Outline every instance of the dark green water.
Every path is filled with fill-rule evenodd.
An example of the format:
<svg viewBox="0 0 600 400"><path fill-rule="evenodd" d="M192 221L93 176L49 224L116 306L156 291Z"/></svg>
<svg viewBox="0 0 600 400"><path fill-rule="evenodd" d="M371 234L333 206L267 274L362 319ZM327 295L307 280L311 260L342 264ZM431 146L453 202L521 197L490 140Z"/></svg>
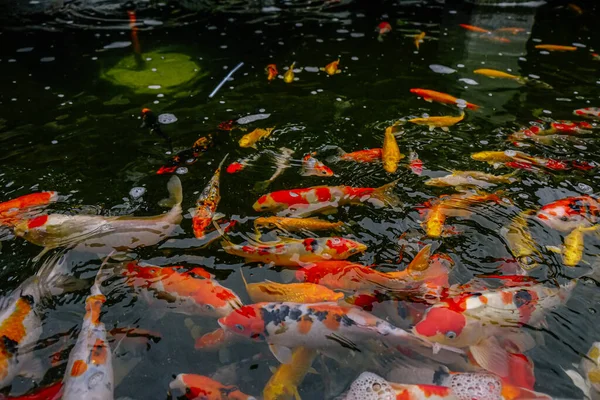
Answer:
<svg viewBox="0 0 600 400"><path fill-rule="evenodd" d="M174 113L179 120L162 128L173 140L175 152L190 148L197 138L213 132L216 144L182 175L185 210L190 209L226 152L230 163L257 150L238 148L241 130L217 131L220 122L258 113L271 113L270 117L247 127L277 127L272 137L257 144L260 149L293 148L297 162L270 186L274 190L325 184L376 187L399 178L396 192L404 202L403 209L343 208L334 217L352 224L349 236L368 245L369 250L355 261L398 268L399 237L406 232L410 250L420 243L433 243L456 262L450 282L463 283L478 274L498 271L499 259L512 257L498 231L521 210L534 209L559 198L598 192L598 171L520 172L522 180L503 188L515 206L478 207L473 218L450 220L460 234L435 240L425 238L415 207L429 198L452 192L423 185L427 177L443 175L446 169L494 171L492 167L469 158L476 151L517 149L506 139L509 134L537 120L574 119L573 109L600 105L600 63L589 54L598 40L597 11L586 5L582 15L553 3L538 7L492 8L432 2L390 2L378 5L356 4L306 9L300 6L273 12L192 11L173 6L158 5L137 11L138 20L162 20L163 25L141 24L138 33L142 54L158 51L185 53L198 64L198 78L173 90L138 91L104 80L101 75L133 52L132 47L103 49L112 43L132 40L125 10L70 6L6 23L0 38L0 197L2 201L38 190L56 190L69 198L51 207L55 212L155 215L163 211L156 203L166 195L167 178L154 172L171 158L164 142L141 127L140 109L150 106L157 114ZM193 339L183 320L189 318L206 333L218 327L214 320L168 314L159 319L116 278L103 288L108 298L102 319L108 327L133 326L162 333L162 340L141 355L139 363L122 378L114 394L139 399L164 398L171 376L182 372L209 375L225 365L263 352L256 369L243 362L234 379L244 392L259 395L270 374L267 366L276 364L263 344L235 346L225 355L195 352ZM582 397L562 370L577 362L598 337L598 288L592 280L581 280L567 305L549 313L543 343L529 353L535 364L536 390L560 397ZM448 131L407 124L398 140L403 153L417 152L424 165L424 175L416 176L403 164L393 176L376 164L327 163L337 174L332 178L301 177L299 159L308 152L321 151L323 161L336 145L348 151L381 146L384 128L397 120L430 115L456 114L455 107L425 102L408 91L417 86L451 94L482 106ZM240 258L225 254L217 242L205 249L193 238L189 213L173 239L133 254L142 261L157 265L203 265L248 302L239 271L244 265ZM253 192L255 182L269 178L275 169L266 157L237 175L222 174L220 213L242 221L231 237L252 234L253 203L262 193ZM42 249L3 232L0 255L2 291L7 294L38 269L32 259ZM66 334L72 346L84 313L85 290L55 299L45 312L42 340ZM598 142L595 133L578 142L567 141L546 145L532 144L523 151L542 157L597 162ZM544 264L529 274L542 280L585 275L596 261L600 240L589 235L583 261L578 268L566 269L556 255L546 252ZM264 71L266 64L276 63L281 75L294 60L297 68L321 67L340 57L342 73L332 77L303 69L291 85L278 79L268 84ZM521 27L526 30L504 43L486 41L458 26L462 23L492 28ZM316 366L321 375L310 375L300 391L304 398L323 398L324 381L350 382L354 375L330 374ZM523 76L534 75L554 88L550 89L472 74L476 68L492 68ZM94 255L69 254L69 268L73 275L91 280L100 262ZM538 43L581 44L577 51L544 54L533 47ZM560 235L548 228L538 230L536 238L541 246L560 244ZM239 61L245 64L213 99L207 95ZM254 268L250 279L282 281L277 271L267 268ZM379 42L375 28L382 21L389 21L394 29ZM30 380L17 378L11 393L20 394L31 386ZM61 379L64 363L46 373L45 382ZM46 360L59 346L39 346L35 354ZM429 68L436 63L457 70L450 74L437 74ZM423 30L428 34L416 53L412 36ZM134 200L128 193L134 186L147 189L142 199Z"/></svg>

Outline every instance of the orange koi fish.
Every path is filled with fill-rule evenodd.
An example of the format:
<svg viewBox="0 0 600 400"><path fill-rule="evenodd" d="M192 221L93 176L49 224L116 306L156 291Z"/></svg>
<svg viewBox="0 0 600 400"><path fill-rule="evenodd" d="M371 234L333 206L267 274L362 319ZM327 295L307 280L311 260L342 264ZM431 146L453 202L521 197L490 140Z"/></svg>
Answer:
<svg viewBox="0 0 600 400"><path fill-rule="evenodd" d="M379 24L377 28L379 35L384 35L392 31L392 27L389 23L384 21Z"/></svg>
<svg viewBox="0 0 600 400"><path fill-rule="evenodd" d="M325 72L329 75L333 75L338 74L342 72L339 68L340 59L336 59L338 60L332 62L328 64L324 67L320 68L320 70Z"/></svg>
<svg viewBox="0 0 600 400"><path fill-rule="evenodd" d="M277 77L278 73L278 72L277 68L275 64L270 64L265 68L265 72L267 73L267 79L269 82L273 80Z"/></svg>
<svg viewBox="0 0 600 400"><path fill-rule="evenodd" d="M448 127L452 126L463 120L465 114L461 112L461 115L456 117L452 116L437 116L422 118L418 118L410 119L409 122L419 125L425 125L429 127L430 131L437 127L438 127L445 131L448 131Z"/></svg>
<svg viewBox="0 0 600 400"><path fill-rule="evenodd" d="M486 29L471 25L465 24L460 24L458 25L465 29L471 31L481 33L491 34L491 31L490 31Z"/></svg>
<svg viewBox="0 0 600 400"><path fill-rule="evenodd" d="M294 72L295 62L291 64L289 68L284 74L284 78L283 78L285 83L292 83L294 80L295 75Z"/></svg>
<svg viewBox="0 0 600 400"><path fill-rule="evenodd" d="M510 39L492 34L483 34L478 37L480 38L491 42L500 43L511 43Z"/></svg>
<svg viewBox="0 0 600 400"><path fill-rule="evenodd" d="M223 348L232 344L244 340L241 337L233 333L222 328L218 328L215 330L210 332L203 335L195 340L194 349L207 352L217 351Z"/></svg>
<svg viewBox="0 0 600 400"><path fill-rule="evenodd" d="M382 148L374 148L372 149L361 150L349 153L344 153L338 158L341 160L348 161L352 161L364 163L379 161L382 159Z"/></svg>
<svg viewBox="0 0 600 400"><path fill-rule="evenodd" d="M343 226L344 226L344 222L340 221L336 222L331 222L316 218L293 218L272 216L270 217L260 217L255 220L254 223L255 228L264 227L270 229L278 228L283 230L290 231L309 230L307 231L328 230L337 230Z"/></svg>
<svg viewBox="0 0 600 400"><path fill-rule="evenodd" d="M227 314L242 304L240 298L231 290L221 285L203 268L197 267L187 270L177 266L171 267L141 266L136 263L128 263L122 273L127 279L127 285L135 289L154 293L156 299L166 300L169 304L168 309L173 312L188 315L197 315L211 317L219 317Z"/></svg>
<svg viewBox="0 0 600 400"><path fill-rule="evenodd" d="M397 170L399 161L405 157L400 151L398 144L394 135L395 125L387 127L384 134L384 138L382 150L382 159L384 170L389 173L393 173Z"/></svg>
<svg viewBox="0 0 600 400"><path fill-rule="evenodd" d="M286 302L309 303L314 303L331 301L334 302L342 299L345 295L333 291L327 287L311 283L297 283L283 284L269 281L248 284L242 273L243 279L249 296L254 303L265 302Z"/></svg>
<svg viewBox="0 0 600 400"><path fill-rule="evenodd" d="M256 400L255 397L242 393L238 387L224 385L217 381L205 376L193 374L179 374L169 384L169 396L177 399L196 400Z"/></svg>
<svg viewBox="0 0 600 400"><path fill-rule="evenodd" d="M81 330L77 341L70 354L64 378L64 388L62 399L67 400L77 400L86 398L93 399L113 399L114 394L114 382L112 362L112 353L107 338L107 333L104 325L100 320L102 304L106 303L106 297L101 293L99 278L102 272L100 269L94 284L91 289L91 293L86 300L86 312Z"/></svg>
<svg viewBox="0 0 600 400"><path fill-rule="evenodd" d="M196 209L192 219L192 224L195 237L199 239L204 237L205 229L212 223L216 210L221 198L219 189L220 173L222 166L227 156L227 154L220 163L213 176L196 201Z"/></svg>
<svg viewBox="0 0 600 400"><path fill-rule="evenodd" d="M283 364L289 364L292 360L291 348L304 347L308 349L322 350L332 348L360 351L360 342L369 339L380 340L393 345L406 344L410 342L418 343L413 335L369 313L354 307L343 307L333 303L322 303L306 304L286 302L282 303L261 303L245 306L220 319L218 324L224 329L254 341L266 341L275 357Z"/></svg>
<svg viewBox="0 0 600 400"><path fill-rule="evenodd" d="M394 181L378 188L359 188L347 186L319 186L299 189L283 190L269 193L260 197L253 205L254 211L279 211L292 208L309 208L309 206L314 206L322 208L328 206L358 205L368 202L381 206L386 204L393 206L400 204L399 199L391 192L398 182Z"/></svg>
<svg viewBox="0 0 600 400"><path fill-rule="evenodd" d="M250 242L244 245L236 245L227 240L222 241L224 252L245 258L247 262L254 262L273 263L280 266L296 266L301 263L321 261L330 259L333 260L343 260L363 252L367 249L366 245L352 240L339 237L330 237L299 239L280 237L278 241L265 243L254 242Z"/></svg>
<svg viewBox="0 0 600 400"><path fill-rule="evenodd" d="M513 27L506 27L502 28L499 28L494 31L494 32L499 33L509 33L515 35L527 31L523 28Z"/></svg>
<svg viewBox="0 0 600 400"><path fill-rule="evenodd" d="M445 93L424 89L417 88L413 88L409 91L421 97L426 101L430 102L434 101L446 104L458 105L462 103L455 97ZM478 110L479 106L471 103L465 102L466 108L473 110Z"/></svg>
<svg viewBox="0 0 600 400"><path fill-rule="evenodd" d="M416 47L418 51L420 47L420 43L423 43L423 39L425 38L426 34L425 32L420 32L419 34L415 35L414 40L415 47Z"/></svg>
<svg viewBox="0 0 600 400"><path fill-rule="evenodd" d="M302 167L301 176L315 176L330 177L334 175L334 172L328 167L320 161L314 157L315 153L311 153L304 156L302 162Z"/></svg>
<svg viewBox="0 0 600 400"><path fill-rule="evenodd" d="M58 200L58 193L53 191L46 192L39 192L26 195L1 203L0 204L0 225L13 226L22 219L24 215L35 208L47 205Z"/></svg>
<svg viewBox="0 0 600 400"><path fill-rule="evenodd" d="M579 227L588 227L597 223L600 215L600 202L596 199L590 196L577 196L564 198L545 205L535 214L535 218L539 221L553 229L563 232L570 232Z"/></svg>
<svg viewBox="0 0 600 400"><path fill-rule="evenodd" d="M557 51L573 51L577 50L577 47L573 46L556 45L546 44L540 44L535 46L535 48L540 50Z"/></svg>

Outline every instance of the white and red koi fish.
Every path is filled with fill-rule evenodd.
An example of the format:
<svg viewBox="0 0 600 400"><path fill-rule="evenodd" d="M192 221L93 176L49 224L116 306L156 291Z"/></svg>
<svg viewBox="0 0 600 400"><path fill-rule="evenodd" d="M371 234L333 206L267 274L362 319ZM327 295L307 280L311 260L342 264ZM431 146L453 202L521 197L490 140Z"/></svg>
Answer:
<svg viewBox="0 0 600 400"><path fill-rule="evenodd" d="M323 163L314 157L314 153L304 155L302 162L302 168L301 175L306 176L315 176L330 177L334 175L333 171Z"/></svg>
<svg viewBox="0 0 600 400"><path fill-rule="evenodd" d="M112 361L112 353L107 338L107 332L104 325L100 320L100 316L102 305L106 301L106 297L101 293L98 277L91 289L91 293L86 300L86 312L83 324L76 343L70 354L64 378L63 400L78 400L83 399L106 400L114 400L114 381ZM98 276L103 272L99 270Z"/></svg>
<svg viewBox="0 0 600 400"><path fill-rule="evenodd" d="M423 163L421 159L420 161L418 154L415 152L411 152L409 155L409 167L411 171L415 174L419 176L421 176L423 172Z"/></svg>
<svg viewBox="0 0 600 400"><path fill-rule="evenodd" d="M151 217L132 217L128 216L110 217L86 215L67 215L57 214L43 215L15 224L15 234L36 245L45 246L43 251L38 258L49 250L57 247L76 246L77 250L102 254L107 254L114 250L125 250L154 245L170 236L179 225L182 218L182 212L181 203L183 198L181 184L178 176L174 176L169 180L168 187L170 198L161 204L173 206L168 213Z"/></svg>
<svg viewBox="0 0 600 400"><path fill-rule="evenodd" d="M196 201L196 208L192 220L193 231L196 238L200 238L204 237L206 228L211 224L221 198L219 188L220 174L222 166L227 156L227 154L220 163L213 176Z"/></svg>
<svg viewBox="0 0 600 400"><path fill-rule="evenodd" d="M573 111L573 114L582 117L594 119L600 119L600 108L598 107L587 107L585 108L577 109Z"/></svg>
<svg viewBox="0 0 600 400"><path fill-rule="evenodd" d="M196 315L219 318L226 315L242 305L240 298L231 290L222 286L203 268L198 267L188 270L178 267L141 266L135 263L129 263L123 273L128 278L127 285L137 289L144 289L155 294L156 299L166 300L169 304L168 309L176 313L188 315Z"/></svg>
<svg viewBox="0 0 600 400"><path fill-rule="evenodd" d="M539 221L553 229L563 232L569 232L578 227L588 227L597 223L600 215L600 202L591 196L579 196L575 197L569 197L557 200L544 206L535 214L535 218Z"/></svg>
<svg viewBox="0 0 600 400"><path fill-rule="evenodd" d="M582 358L577 370L565 370L565 373L571 378L573 382L584 394L586 399L597 399L600 395L600 342L594 342L586 355Z"/></svg>
<svg viewBox="0 0 600 400"><path fill-rule="evenodd" d="M320 209L328 207L334 207L353 204L357 205L369 202L379 206L388 205L394 206L400 204L399 199L391 192L396 185L397 181L395 181L378 188L359 188L347 186L319 186L299 189L283 190L269 193L260 197L253 205L254 210L259 211L276 211L287 210Z"/></svg>
<svg viewBox="0 0 600 400"><path fill-rule="evenodd" d="M259 242L249 242L244 245L240 245L234 244L227 240L223 240L223 248L227 253L243 257L249 262L258 262L271 263L282 266L296 266L302 263L329 260L343 260L363 252L367 249L367 246L358 242L340 237L330 237L299 239L279 237L279 241L265 243Z"/></svg>
<svg viewBox="0 0 600 400"><path fill-rule="evenodd" d="M369 339L382 340L394 344L405 344L409 341L418 342L413 335L382 320L369 313L354 307L343 307L333 303L322 303L306 304L286 302L282 303L261 303L245 306L220 319L218 324L225 329L255 341L267 341L273 353L280 362L286 364L291 361L291 348L300 347L315 349L337 348L342 347L359 351L360 342Z"/></svg>
<svg viewBox="0 0 600 400"><path fill-rule="evenodd" d="M172 398L190 400L256 400L255 397L243 393L235 386L231 386L225 385L208 377L194 374L178 374L175 378L169 385L169 397Z"/></svg>

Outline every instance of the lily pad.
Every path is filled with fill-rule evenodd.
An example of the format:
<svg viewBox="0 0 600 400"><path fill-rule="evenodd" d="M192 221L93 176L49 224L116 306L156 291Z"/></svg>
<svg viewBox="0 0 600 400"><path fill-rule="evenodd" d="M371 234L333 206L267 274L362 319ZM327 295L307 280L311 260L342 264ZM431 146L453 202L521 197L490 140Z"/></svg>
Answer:
<svg viewBox="0 0 600 400"><path fill-rule="evenodd" d="M171 91L183 85L204 77L207 73L202 73L200 67L190 56L180 53L155 51L146 53L140 56L134 54L123 58L115 65L102 74L103 78L117 85L126 86L139 93L161 93Z"/></svg>

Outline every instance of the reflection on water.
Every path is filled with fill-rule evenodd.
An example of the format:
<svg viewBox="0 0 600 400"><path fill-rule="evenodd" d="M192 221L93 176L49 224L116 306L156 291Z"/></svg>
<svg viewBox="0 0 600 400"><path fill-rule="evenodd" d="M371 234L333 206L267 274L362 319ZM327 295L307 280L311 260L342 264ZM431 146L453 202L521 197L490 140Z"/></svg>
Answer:
<svg viewBox="0 0 600 400"><path fill-rule="evenodd" d="M57 191L0 206L0 236L5 319L18 302L26 333L20 336L0 325L6 343L1 356L18 361L2 379L3 392L19 395L39 384L54 393L65 375L82 373L85 365L68 357L85 328L86 298L90 322L98 312L112 355L114 397L155 398L193 386L270 398L333 398L350 389L349 399L375 387L399 395L423 396L419 383L443 385L457 393L458 382L474 380L482 388L518 387L569 399L597 395L597 306L598 204L597 200L598 58L595 51L597 7L592 1L493 7L488 2L456 3L399 1L380 4L344 1L293 2L54 2L2 3L6 10L0 45L1 202L34 192ZM340 305L242 306L269 299L309 303L319 299L339 301ZM170 175L181 179L182 201L174 177L169 186L172 202L162 202ZM102 346L96 347L96 367L101 369ZM365 370L382 376L365 375L350 385ZM495 376L466 374L484 370ZM181 374L202 374L215 381ZM223 160L220 178L214 172Z"/></svg>

